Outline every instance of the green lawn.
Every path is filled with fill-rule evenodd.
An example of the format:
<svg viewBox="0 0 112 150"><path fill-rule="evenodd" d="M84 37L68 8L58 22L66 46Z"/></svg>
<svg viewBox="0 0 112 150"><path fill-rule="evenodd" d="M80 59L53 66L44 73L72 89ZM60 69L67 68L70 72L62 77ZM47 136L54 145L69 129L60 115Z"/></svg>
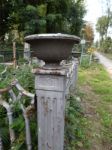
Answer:
<svg viewBox="0 0 112 150"><path fill-rule="evenodd" d="M103 55L112 60L112 53L102 53Z"/></svg>
<svg viewBox="0 0 112 150"><path fill-rule="evenodd" d="M87 133L91 144L89 150L95 150L93 149L104 150L108 150L112 149L112 105L112 80L110 79L108 74L100 64L96 64L94 63L88 68L83 68L85 67L79 69L78 84L79 91L83 93L82 100L82 106L84 110L85 116L86 116L89 123L88 126L88 132L90 133Z"/></svg>

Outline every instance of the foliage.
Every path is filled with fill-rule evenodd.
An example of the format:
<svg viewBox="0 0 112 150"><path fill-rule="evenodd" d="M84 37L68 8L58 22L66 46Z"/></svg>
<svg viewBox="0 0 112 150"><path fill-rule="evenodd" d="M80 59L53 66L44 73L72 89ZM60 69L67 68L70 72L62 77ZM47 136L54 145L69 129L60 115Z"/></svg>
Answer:
<svg viewBox="0 0 112 150"><path fill-rule="evenodd" d="M30 92L31 92L35 91L33 90L34 84L34 78L32 72L31 74L32 67L28 65L23 65L19 66L19 68L15 69L11 68L13 67L8 67L7 73L7 77L3 80L2 81L0 85L0 88L4 88L10 84L11 82L12 80L13 82L14 78L18 79L20 83L24 88ZM2 72L3 69L2 66L0 67Z"/></svg>
<svg viewBox="0 0 112 150"><path fill-rule="evenodd" d="M81 67L86 69L90 67L90 54L87 54L83 55L84 54L82 54L81 58L82 56L81 61L80 67L81 65Z"/></svg>
<svg viewBox="0 0 112 150"><path fill-rule="evenodd" d="M16 78L18 79L20 84L27 90L32 93L34 93L34 76L32 72L31 71L33 67L32 66L28 66L26 63L26 65L22 65L17 69L12 73L14 73Z"/></svg>
<svg viewBox="0 0 112 150"><path fill-rule="evenodd" d="M9 67L7 70L7 71L3 77L1 79L0 84L0 88L4 88L9 85L9 84L12 80L13 79L12 72L12 68ZM1 65L0 64L1 71L0 69L0 74L5 68L5 66ZM6 74L7 74L7 75L6 76Z"/></svg>
<svg viewBox="0 0 112 150"><path fill-rule="evenodd" d="M3 4L4 13L6 13L8 9L9 10L6 16L5 17L5 23L6 27L3 33L0 33L0 38L3 34L4 35L4 37L7 32L10 40L16 39L16 41L21 42L24 36L25 35L29 34L42 33L56 33L58 32L75 34L79 35L83 24L83 17L85 13L85 9L84 0L78 0L74 1L70 0L56 0L58 1L53 0L49 0L45 1L46 0L32 1L28 0L22 1L20 0L16 1L12 0L8 1L4 0L4 3L3 0L2 1L1 7ZM3 20L2 18L0 27L2 27L2 24L4 24L4 18ZM7 10L6 8L7 5Z"/></svg>
<svg viewBox="0 0 112 150"><path fill-rule="evenodd" d="M109 59L112 60L112 53L102 53L102 55L103 55Z"/></svg>
<svg viewBox="0 0 112 150"><path fill-rule="evenodd" d="M107 53L112 53L112 41L111 37L108 37L106 38L102 41L101 42L100 48L102 52Z"/></svg>
<svg viewBox="0 0 112 150"><path fill-rule="evenodd" d="M0 135L3 140L2 143L3 141L3 146L5 146L7 150L9 149L10 142L9 137L8 125L7 114L5 109L0 105Z"/></svg>
<svg viewBox="0 0 112 150"><path fill-rule="evenodd" d="M16 150L27 149L26 144L25 129L25 122L23 117L22 112L20 108L20 104L18 102L14 102L16 103L13 103L13 110L14 122L12 126L11 126L15 131L16 135L16 139L12 145L11 146L11 150L15 150L16 148ZM30 121L30 126L32 141L31 140L32 144L32 148L35 150L37 149L37 134L36 136L37 132L37 124L35 120L36 120L36 115L34 114L35 115L31 115L30 119L29 117Z"/></svg>
<svg viewBox="0 0 112 150"><path fill-rule="evenodd" d="M80 90L83 89L83 93L85 91L84 95L85 102L89 105L94 108L94 112L96 112L96 118L95 115L92 115L93 117L94 118L92 119L88 117L88 120L90 120L92 125L92 131L90 131L92 135L90 139L92 142L93 136L96 132L98 135L98 137L96 137L95 136L94 141L95 139L101 143L100 148L102 144L105 150L106 149L110 146L111 148L112 140L112 132L110 132L112 129L112 109L111 111L112 103L112 81L109 76L105 69L104 69L102 65L94 63L89 68L85 69L80 68L79 73L79 85L81 86ZM97 127L98 127L99 125L99 130L96 126L95 122L97 122ZM93 144L91 146L95 144L93 140ZM93 122L93 120L94 119L95 121ZM91 110L92 112L92 109Z"/></svg>
<svg viewBox="0 0 112 150"><path fill-rule="evenodd" d="M105 39L108 35L108 29L111 27L112 19L111 4L111 0L104 0L103 3L105 6L105 15L104 15L100 17L99 18L97 22L96 27L97 33L98 31L102 40L105 36Z"/></svg>
<svg viewBox="0 0 112 150"><path fill-rule="evenodd" d="M67 105L65 115L65 150L76 150L74 149L85 147L86 149L89 145L89 142L85 133L86 133L86 128L87 122L86 118L85 118L81 107L79 101L78 103L75 97L71 95L67 102L66 107Z"/></svg>
<svg viewBox="0 0 112 150"><path fill-rule="evenodd" d="M6 31L8 32L9 30L8 25L7 21L8 23L8 17L11 9L11 5L10 5L9 1L5 0L1 0L0 3L0 40L1 42L4 38Z"/></svg>
<svg viewBox="0 0 112 150"><path fill-rule="evenodd" d="M107 36L107 32L109 27L109 21L110 21L108 17L109 16L103 16L99 18L97 22L96 27L97 33L98 31L101 37L101 39L103 39L105 35L105 38Z"/></svg>
<svg viewBox="0 0 112 150"><path fill-rule="evenodd" d="M68 19L67 19L70 26L70 33L78 35L80 35L80 32L82 28L84 23L85 23L82 18L83 18L84 14L86 13L84 1L82 0L75 0L77 1L72 1L71 6L69 10L69 12Z"/></svg>
<svg viewBox="0 0 112 150"><path fill-rule="evenodd" d="M96 51L97 50L93 47L89 47L88 49L88 53L92 53Z"/></svg>
<svg viewBox="0 0 112 150"><path fill-rule="evenodd" d="M27 65L21 65L18 69L14 69L9 67L7 71L7 77L1 80L0 88L4 88L8 86L15 77L19 80L20 84L27 90L31 92L34 92L34 78L32 73L31 72L32 67L31 67ZM13 124L11 127L15 130L16 134L16 139L14 143L13 144L11 149L17 150L26 149L25 138L25 128L24 119L22 116L22 111L21 111L19 102L14 102L12 106L13 112L14 123ZM8 126L8 122L6 110L2 107L0 105L0 134L2 137L3 141L3 145L6 150L10 149L10 144ZM33 137L32 139L33 149L35 150L37 149L36 138L37 137L36 132L36 124L35 119L36 121L36 117L35 115L30 118L30 122L32 137ZM21 99L21 101L22 103L27 106L29 103L29 99L25 97ZM6 101L9 101L9 97L8 93L7 93L2 96ZM0 71L3 71L3 66L0 66ZM17 93L15 94L18 94L17 91L16 92L14 88L13 90Z"/></svg>
<svg viewBox="0 0 112 150"><path fill-rule="evenodd" d="M5 69L4 65L0 65L0 73Z"/></svg>
<svg viewBox="0 0 112 150"><path fill-rule="evenodd" d="M112 25L112 17L111 4L111 0L104 0L103 3L103 4L105 7L104 11L105 11L103 16L99 17L96 25L96 30L99 34L100 35L99 46L100 50L106 53L112 50L111 49L110 47L111 47L110 38L107 36L110 36L110 32ZM109 45L110 42L110 46Z"/></svg>
<svg viewBox="0 0 112 150"><path fill-rule="evenodd" d="M89 23L87 23L84 28L84 37L90 46L92 45L94 38L94 33L92 25Z"/></svg>

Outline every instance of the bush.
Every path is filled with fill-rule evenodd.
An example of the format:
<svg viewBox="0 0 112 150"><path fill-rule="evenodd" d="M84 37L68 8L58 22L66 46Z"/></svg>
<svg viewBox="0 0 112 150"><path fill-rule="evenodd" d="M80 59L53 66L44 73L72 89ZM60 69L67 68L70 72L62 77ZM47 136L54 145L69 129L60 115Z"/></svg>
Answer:
<svg viewBox="0 0 112 150"><path fill-rule="evenodd" d="M87 122L86 123L86 118L85 118L81 107L79 102L77 102L76 98L74 96L70 96L70 97L67 101L66 107L65 118L65 150L76 150L78 148L87 148L88 146L88 140L87 140L85 127Z"/></svg>
<svg viewBox="0 0 112 150"><path fill-rule="evenodd" d="M101 49L100 47L101 51L102 51L106 53L112 53L112 41L111 37L108 37L102 41L101 42Z"/></svg>
<svg viewBox="0 0 112 150"><path fill-rule="evenodd" d="M86 68L90 67L90 63L89 65L90 59L90 55L88 54L87 54L83 56L82 54L81 63L81 67Z"/></svg>

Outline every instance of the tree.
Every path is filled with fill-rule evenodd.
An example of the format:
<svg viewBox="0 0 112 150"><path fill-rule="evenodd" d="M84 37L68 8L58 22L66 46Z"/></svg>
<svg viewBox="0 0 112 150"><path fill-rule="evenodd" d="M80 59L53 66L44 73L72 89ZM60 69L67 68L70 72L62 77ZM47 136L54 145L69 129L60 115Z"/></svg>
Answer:
<svg viewBox="0 0 112 150"><path fill-rule="evenodd" d="M47 4L47 13L46 15L47 19L46 17L47 25L47 30L48 34L50 32L55 32L53 33L60 32L64 32L64 23L66 19L68 13L70 2L70 0L56 0L58 1L52 0L54 1L48 1Z"/></svg>
<svg viewBox="0 0 112 150"><path fill-rule="evenodd" d="M56 0L58 1L53 0L49 0L46 2L41 1L41 2L40 4L39 2L40 8L42 4L47 5L46 10L46 15L42 16L41 15L40 21L42 18L42 20L44 19L46 23L46 32L49 33L55 33L59 32L66 33L75 34L79 35L80 34L80 30L82 27L83 21L83 17L85 13L85 11L84 0L78 0L74 1L70 0Z"/></svg>
<svg viewBox="0 0 112 150"><path fill-rule="evenodd" d="M99 18L97 22L96 27L97 32L99 32L100 33L101 39L106 38L108 35L109 27L111 27L112 23L112 13L111 9L112 1L110 0L101 0L102 2L102 10L104 15Z"/></svg>
<svg viewBox="0 0 112 150"><path fill-rule="evenodd" d="M70 33L78 35L80 35L80 31L83 26L84 22L83 18L85 13L86 13L85 7L84 0L74 0L76 1L72 1L69 9L69 13L68 18L67 17L70 27Z"/></svg>
<svg viewBox="0 0 112 150"><path fill-rule="evenodd" d="M3 41L5 33L6 33L7 30L8 32L8 19L10 11L11 6L9 2L6 0L0 0L0 41Z"/></svg>
<svg viewBox="0 0 112 150"><path fill-rule="evenodd" d="M94 37L94 33L92 25L89 23L87 23L84 28L85 33L84 31L86 41L88 41L90 45L93 43Z"/></svg>
<svg viewBox="0 0 112 150"><path fill-rule="evenodd" d="M111 37L106 37L104 41L103 41L101 45L102 47L101 48L103 52L107 53L111 53L112 51L112 41Z"/></svg>
<svg viewBox="0 0 112 150"><path fill-rule="evenodd" d="M101 39L102 41L104 37L107 37L107 34L110 23L110 18L109 20L108 16L103 16L99 18L96 25L96 31L99 32Z"/></svg>
<svg viewBox="0 0 112 150"><path fill-rule="evenodd" d="M20 39L21 36L24 36L29 34L42 33L57 33L59 32L63 33L67 33L79 35L80 33L80 29L82 28L83 22L83 17L85 13L85 9L84 0L75 0L77 1L69 0L43 0L11 0L9 1L5 0L10 7L10 11L8 14L6 18L7 18L5 23L7 26L7 28L4 33L3 31L3 36L4 34L10 31L12 35L13 32L14 39L16 37L18 37ZM5 4L4 6L5 10L7 9Z"/></svg>

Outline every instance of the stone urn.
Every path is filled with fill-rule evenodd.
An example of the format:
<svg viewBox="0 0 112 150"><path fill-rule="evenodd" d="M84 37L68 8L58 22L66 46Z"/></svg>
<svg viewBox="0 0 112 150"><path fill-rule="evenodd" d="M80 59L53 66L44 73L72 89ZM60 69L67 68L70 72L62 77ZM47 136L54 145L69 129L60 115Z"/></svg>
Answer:
<svg viewBox="0 0 112 150"><path fill-rule="evenodd" d="M56 34L38 34L30 35L25 37L25 42L29 43L31 48L31 56L36 57L39 59L43 60L46 64L59 64L62 60L66 60L69 56L71 54L72 48L74 44L78 44L80 42L80 38L76 36L64 34L58 33Z"/></svg>
<svg viewBox="0 0 112 150"><path fill-rule="evenodd" d="M25 37L25 42L29 43L31 48L31 56L37 57L39 59L44 61L45 65L44 66L33 69L33 73L35 74L35 89L37 97L37 107L38 139L38 150L64 150L64 121L65 107L66 99L65 99L72 81L75 79L71 78L72 76L75 77L75 63L66 64L62 64L61 60L65 60L65 62L70 55L74 44L78 44L80 42L80 38L72 35L63 34L57 33L59 34L40 34L32 35Z"/></svg>

